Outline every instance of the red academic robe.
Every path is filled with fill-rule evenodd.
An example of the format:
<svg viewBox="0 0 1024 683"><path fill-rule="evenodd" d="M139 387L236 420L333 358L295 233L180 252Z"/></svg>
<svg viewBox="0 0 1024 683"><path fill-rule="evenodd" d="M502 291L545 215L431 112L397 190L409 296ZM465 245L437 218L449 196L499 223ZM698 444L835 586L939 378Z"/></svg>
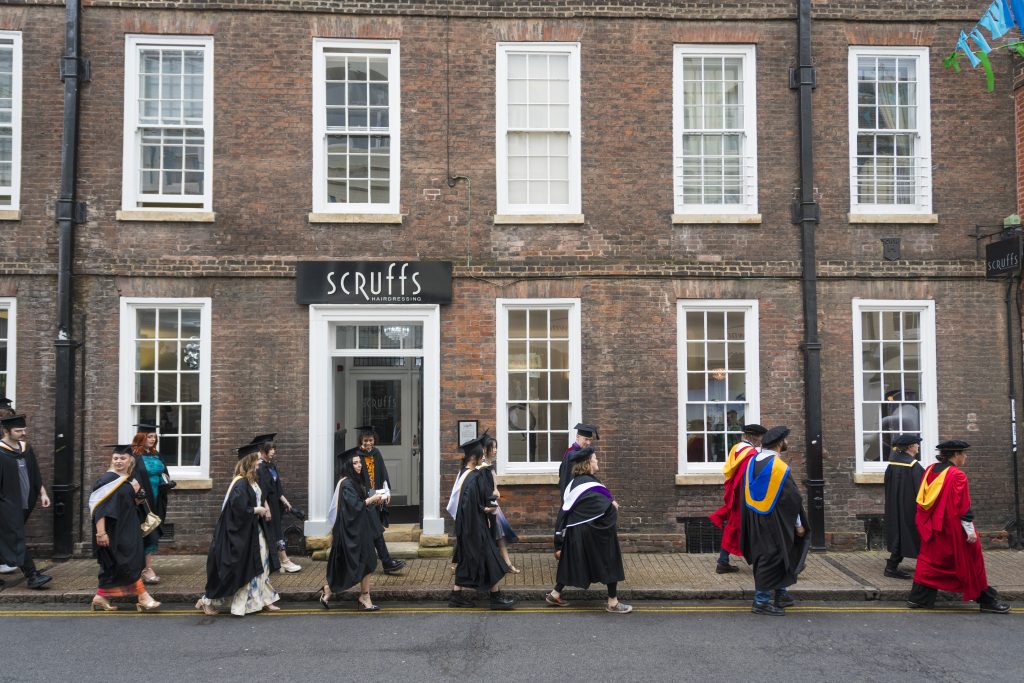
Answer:
<svg viewBox="0 0 1024 683"><path fill-rule="evenodd" d="M934 472L935 465L931 465L925 472L918 498L918 505L915 519L921 541L914 578L915 583L945 591L962 593L963 602L975 600L988 585L980 540L972 544L967 543L966 533L961 525L961 516L967 513L971 506L967 475L951 464L945 471L945 478L938 493L928 506L927 487L941 475Z"/></svg>
<svg viewBox="0 0 1024 683"><path fill-rule="evenodd" d="M741 537L742 509L744 496L743 489L744 474L749 458L757 454L757 450L749 444L741 442L727 460L724 470L726 477L724 488L724 505L710 515L709 519L718 527L723 529L721 547L733 555L742 556Z"/></svg>

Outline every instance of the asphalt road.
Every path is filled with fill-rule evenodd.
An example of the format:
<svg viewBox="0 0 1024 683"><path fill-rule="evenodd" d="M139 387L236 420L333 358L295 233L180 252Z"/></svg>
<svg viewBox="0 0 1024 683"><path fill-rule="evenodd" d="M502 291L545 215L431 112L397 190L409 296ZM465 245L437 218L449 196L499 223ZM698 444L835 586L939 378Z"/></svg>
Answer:
<svg viewBox="0 0 1024 683"><path fill-rule="evenodd" d="M84 607L22 605L0 610L0 681L123 681L191 683L195 681L286 681L375 680L392 682L589 680L594 681L836 681L841 680L1022 681L1023 607L1008 615L983 615L968 607L920 613L886 603L816 603L789 609L783 618L750 615L748 604L636 603L634 614L607 615L598 603L563 609L527 604L510 613L452 609L436 604L394 606L371 615L344 609L323 612L304 605L286 605L280 613L206 618L185 605L169 606L160 614L138 615L134 612L90 613Z"/></svg>

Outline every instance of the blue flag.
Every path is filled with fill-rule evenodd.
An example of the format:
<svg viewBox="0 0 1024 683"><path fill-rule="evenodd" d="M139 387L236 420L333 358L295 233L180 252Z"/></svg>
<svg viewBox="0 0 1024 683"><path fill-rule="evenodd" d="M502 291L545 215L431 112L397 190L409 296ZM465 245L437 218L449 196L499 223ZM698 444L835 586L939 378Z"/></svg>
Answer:
<svg viewBox="0 0 1024 683"><path fill-rule="evenodd" d="M980 30L976 27L969 34L971 38L985 54L988 54L992 49L987 42Z"/></svg>
<svg viewBox="0 0 1024 683"><path fill-rule="evenodd" d="M981 62L975 55L968 43L966 34L961 30L959 39L957 43L957 48L961 50L968 58L971 64L972 68L976 68Z"/></svg>
<svg viewBox="0 0 1024 683"><path fill-rule="evenodd" d="M1007 0L995 0L978 23L989 31L993 39L998 39L1007 33L1014 24L1013 17Z"/></svg>

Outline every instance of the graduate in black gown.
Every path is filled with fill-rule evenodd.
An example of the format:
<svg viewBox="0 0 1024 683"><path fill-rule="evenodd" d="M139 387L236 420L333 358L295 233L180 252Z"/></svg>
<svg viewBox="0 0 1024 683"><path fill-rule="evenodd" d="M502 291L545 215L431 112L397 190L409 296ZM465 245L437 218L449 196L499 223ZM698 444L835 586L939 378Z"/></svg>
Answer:
<svg viewBox="0 0 1024 683"><path fill-rule="evenodd" d="M917 558L920 541L915 519L917 510L916 500L924 473L919 461L921 437L915 434L902 434L893 439L893 447L884 478L887 549L891 551L884 572L887 577L911 580L911 574L899 569L899 565L904 558Z"/></svg>
<svg viewBox="0 0 1024 683"><path fill-rule="evenodd" d="M786 426L770 428L762 440L762 451L748 460L744 477L744 502L741 533L741 548L747 563L753 565L755 584L755 596L752 613L775 616L784 616L784 608L796 603L785 588L797 582L797 577L804 567L810 539L801 494L788 465L781 460L780 453L788 449L786 438L790 432Z"/></svg>
<svg viewBox="0 0 1024 683"><path fill-rule="evenodd" d="M32 447L27 441L27 421L25 415L9 414L0 419L0 563L20 568L26 579L26 587L39 590L50 581L51 577L38 571L27 549L25 529L30 515L38 502L46 509L51 504L42 480L37 458Z"/></svg>
<svg viewBox="0 0 1024 683"><path fill-rule="evenodd" d="M458 558L455 575L455 584L448 600L449 607L472 607L475 603L465 595L465 589L483 590L489 588L489 605L491 609L511 609L515 601L499 592L498 585L508 571L508 566L503 560L488 519L496 510L498 504L493 498L493 482L475 468L483 455L483 443L480 437L460 445L467 457L468 461L474 468L466 477L461 488L455 525L455 530Z"/></svg>
<svg viewBox="0 0 1024 683"><path fill-rule="evenodd" d="M276 461L276 432L255 436L251 442L260 446L257 468L257 479L265 503L271 512L271 520L266 526L268 534L268 542L273 551L277 552L281 573L294 573L303 570L300 565L291 561L287 553L283 530L283 515L287 512L293 512L293 507L285 495L283 485Z"/></svg>
<svg viewBox="0 0 1024 683"><path fill-rule="evenodd" d="M587 589L593 582L607 585L607 612L625 614L632 611L632 607L619 601L617 595L617 583L624 579L622 556L617 536L617 513L619 505L612 494L598 479L599 463L594 449L590 446L576 450L569 456L573 464L572 475L564 494L555 529L555 555L558 560L555 589L545 596L549 604L565 607L568 603L560 597L566 585Z"/></svg>
<svg viewBox="0 0 1024 683"><path fill-rule="evenodd" d="M326 521L332 524L332 544L328 559L325 584L319 597L320 604L327 610L332 596L360 583L360 592L357 601L360 611L376 611L380 608L372 602L369 591L370 577L377 567L377 555L374 546L375 527L372 522L370 507L381 500L381 494L377 493L368 496L362 480L362 460L357 453L343 463L342 476L336 487Z"/></svg>
<svg viewBox="0 0 1024 683"><path fill-rule="evenodd" d="M565 489L572 477L573 463L571 459L571 455L578 450L592 445L592 442L599 439L599 435L596 426L583 423L577 423L574 428L576 432L575 441L565 452L559 468L559 487L560 497L564 495Z"/></svg>
<svg viewBox="0 0 1024 683"><path fill-rule="evenodd" d="M140 504L145 495L138 481L128 474L133 460L131 444L105 446L113 450L109 470L100 476L95 483L89 501L93 527L93 550L100 567L97 592L91 603L91 610L111 611L118 609L108 601L114 597L138 596L137 611L153 611L161 605L147 593L142 580L142 572L145 565L144 541L140 525Z"/></svg>
<svg viewBox="0 0 1024 683"><path fill-rule="evenodd" d="M378 503L371 507L371 514L376 517L374 526L379 532L373 540L384 574L397 574L407 564L404 560L392 558L384 539L384 531L389 525L388 504L391 498L391 483L383 455L376 445L377 433L373 424L356 427L360 445L343 453L341 458L348 459L354 454L359 454L363 462L363 482L367 491L381 492L381 496Z"/></svg>
<svg viewBox="0 0 1024 683"><path fill-rule="evenodd" d="M220 603L230 600L230 610L233 615L240 616L260 610L275 611L279 609L274 603L280 598L269 582L269 575L278 569L276 553L271 552L265 529L270 520L270 511L262 501L255 470L258 459L259 444L248 444L238 449L239 458L234 471L234 477L225 496L208 553L206 566L207 578L204 594L196 604L196 608L211 616L217 614Z"/></svg>

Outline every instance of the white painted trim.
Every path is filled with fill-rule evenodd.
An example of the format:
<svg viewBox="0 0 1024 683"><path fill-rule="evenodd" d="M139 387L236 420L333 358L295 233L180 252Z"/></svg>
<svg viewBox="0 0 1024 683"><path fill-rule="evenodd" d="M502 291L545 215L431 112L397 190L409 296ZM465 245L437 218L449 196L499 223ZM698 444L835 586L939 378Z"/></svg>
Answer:
<svg viewBox="0 0 1024 683"><path fill-rule="evenodd" d="M496 310L496 335L495 339L496 383L495 429L499 445L497 471L498 475L517 474L534 474L557 473L560 463L557 459L547 463L509 463L508 458L508 415L504 407L508 396L507 353L508 325L508 310L520 310L560 308L569 310L569 423L572 425L582 421L581 304L580 298L527 299L516 299L498 298L495 302ZM570 427L566 448L575 440L574 430Z"/></svg>
<svg viewBox="0 0 1024 683"><path fill-rule="evenodd" d="M580 42L497 42L496 47L496 79L495 83L496 99L496 179L497 215L530 216L549 214L574 216L582 214L581 193L581 151ZM507 111L507 59L510 53L524 53L566 53L569 57L569 200L568 204L510 204L508 200Z"/></svg>
<svg viewBox="0 0 1024 683"><path fill-rule="evenodd" d="M746 403L748 408L744 419L744 423L757 423L760 419L759 318L759 301L753 300L679 299L677 306L677 475L704 475L721 474L723 463L688 463L686 457L687 429L686 420L687 386L686 313L690 311L709 312L744 312L744 343L746 374ZM690 483L688 479L677 478L677 483ZM696 479L702 483L704 479Z"/></svg>
<svg viewBox="0 0 1024 683"><path fill-rule="evenodd" d="M854 415L855 423L855 475L884 472L888 463L868 463L864 462L862 405L863 397L863 361L860 347L862 340L861 313L867 311L884 311L919 312L921 316L920 338L921 350L922 397L921 434L921 463L926 466L935 461L934 452L938 441L937 364L935 314L935 302L931 300L875 300L854 298L852 302Z"/></svg>
<svg viewBox="0 0 1024 683"><path fill-rule="evenodd" d="M208 297L169 298L121 297L120 303L118 421L118 443L130 443L136 432L133 426L138 422L132 410L134 391L134 362L135 310L139 308L200 308L200 343L202 351L200 355L199 390L200 402L203 407L201 422L201 440L202 464L198 467L168 466L169 474L173 479L182 480L189 479L208 480L212 455L210 447L210 432L212 405L210 398L212 355L212 299Z"/></svg>
<svg viewBox="0 0 1024 683"><path fill-rule="evenodd" d="M326 518L334 486L334 420L331 413L333 401L325 398L333 395L331 364L333 358L345 356L399 355L424 357L423 370L423 472L422 529L424 534L444 534L444 521L441 516L440 459L440 307L435 305L310 305L309 310L309 476L308 483L309 518L305 523L305 534L315 536L331 533ZM382 320L423 323L423 349L415 349L370 351L357 349L337 350L330 335L331 325L338 323L369 323Z"/></svg>
<svg viewBox="0 0 1024 683"><path fill-rule="evenodd" d="M17 408L16 396L17 392L17 299L13 297L0 297L0 310L8 310L7 361L7 382L6 397L12 401L13 405Z"/></svg>
<svg viewBox="0 0 1024 683"><path fill-rule="evenodd" d="M757 141L756 45L676 44L673 50L673 105L672 130L674 214L681 217L691 213L700 217L718 214L729 217L744 216L748 220L730 220L726 222L747 223L761 223L758 206ZM743 166L751 169L750 187L747 186L746 171L741 171L744 176L743 194L747 201L741 204L683 204L682 172L675 172L682 164L683 108L683 75L682 58L693 55L704 56L740 56L743 60L743 118L744 144L742 152ZM692 222L684 220L676 220L674 216L672 222ZM711 223L721 221L704 221Z"/></svg>
<svg viewBox="0 0 1024 683"><path fill-rule="evenodd" d="M401 117L400 42L396 40L364 40L313 38L312 91L313 156L312 183L313 210L310 214L310 222L331 222L327 220L313 220L314 216L328 214L386 214L390 220L364 222L396 222L393 217L400 215L400 177ZM326 48L363 48L381 50L387 48L389 96L390 180L391 185L390 202L386 204L362 203L331 203L327 201L326 99L323 84L326 79L325 52ZM374 134L368 127L367 134ZM363 131L351 131L353 135Z"/></svg>
<svg viewBox="0 0 1024 683"><path fill-rule="evenodd" d="M139 49L147 46L170 47L201 47L204 53L203 95L204 165L204 195L182 195L172 197L179 203L202 201L202 207L173 207L173 212L212 214L214 121L214 36L153 35L149 34L125 34L123 157L122 155L122 199L121 210L125 212L167 212L167 206L140 206L142 202L155 203L159 201L156 197L140 195L138 186L140 145L138 129L144 126L138 122Z"/></svg>
<svg viewBox="0 0 1024 683"><path fill-rule="evenodd" d="M848 151L850 194L850 215L877 214L893 215L898 214L932 216L932 172L930 102L929 47L874 47L851 45L848 52ZM860 204L856 202L857 167L856 162L858 123L858 92L857 59L861 56L917 57L917 124L916 129L918 133L917 162L924 171L921 181L924 185L918 192L915 205L881 204Z"/></svg>
<svg viewBox="0 0 1024 683"><path fill-rule="evenodd" d="M11 203L3 206L5 210L16 211L20 210L20 194L22 151L23 103L23 67L22 34L17 31L0 31L0 38L12 40L12 91L11 95L12 105L11 111L12 153L11 183L10 187Z"/></svg>

